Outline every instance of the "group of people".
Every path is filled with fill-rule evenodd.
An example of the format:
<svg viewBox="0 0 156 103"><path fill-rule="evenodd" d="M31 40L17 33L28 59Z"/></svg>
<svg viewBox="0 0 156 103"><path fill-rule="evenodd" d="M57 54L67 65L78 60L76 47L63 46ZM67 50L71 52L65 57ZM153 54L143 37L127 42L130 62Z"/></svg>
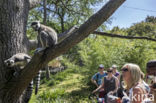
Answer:
<svg viewBox="0 0 156 103"><path fill-rule="evenodd" d="M95 93L98 92L99 94L99 98L104 98L105 102L106 103L107 103L108 95L109 94L113 95L117 97L120 97L121 103L145 103L149 102L151 103L155 103L154 100L154 95L150 94L152 93L150 87L144 80L144 73L143 73L138 65L132 63L128 63L124 65L123 66L121 69L121 73L117 71L117 66L115 65L109 68L105 71L104 65L102 64L101 63L98 67L99 72L93 75L91 79L92 83L93 83L98 87L91 93ZM122 86L123 90L122 92L124 92L122 96L121 96L119 92L119 88L121 88ZM126 101L124 100L127 99Z"/></svg>

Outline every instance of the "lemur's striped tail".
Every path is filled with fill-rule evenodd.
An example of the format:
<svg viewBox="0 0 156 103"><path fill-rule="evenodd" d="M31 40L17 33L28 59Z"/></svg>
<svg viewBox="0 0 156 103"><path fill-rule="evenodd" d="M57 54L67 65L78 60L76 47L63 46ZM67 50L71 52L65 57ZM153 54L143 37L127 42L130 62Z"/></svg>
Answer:
<svg viewBox="0 0 156 103"><path fill-rule="evenodd" d="M35 82L36 87L35 90L35 95L37 95L40 83L41 71L41 69L37 74L36 78L35 79L36 84Z"/></svg>
<svg viewBox="0 0 156 103"><path fill-rule="evenodd" d="M24 95L23 96L23 103L28 103L31 97L33 90L33 79L29 84L26 90L25 91Z"/></svg>

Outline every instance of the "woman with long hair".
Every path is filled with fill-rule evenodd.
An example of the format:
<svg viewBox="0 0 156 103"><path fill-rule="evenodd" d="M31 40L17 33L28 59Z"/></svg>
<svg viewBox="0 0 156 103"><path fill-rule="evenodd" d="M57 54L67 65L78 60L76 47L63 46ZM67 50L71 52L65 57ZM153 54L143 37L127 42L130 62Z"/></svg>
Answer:
<svg viewBox="0 0 156 103"><path fill-rule="evenodd" d="M129 63L127 64L126 64L122 67L121 71L122 69L122 74L124 82L125 82L127 93L130 99L131 103L143 103L144 99L146 98L148 94L146 90L145 86L142 81L141 74L142 76L142 72L139 66L135 64Z"/></svg>

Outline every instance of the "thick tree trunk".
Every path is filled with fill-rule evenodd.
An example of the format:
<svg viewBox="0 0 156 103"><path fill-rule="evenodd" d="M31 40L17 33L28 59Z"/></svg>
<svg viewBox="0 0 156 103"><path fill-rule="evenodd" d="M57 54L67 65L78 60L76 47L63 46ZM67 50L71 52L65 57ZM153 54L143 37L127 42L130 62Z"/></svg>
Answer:
<svg viewBox="0 0 156 103"><path fill-rule="evenodd" d="M16 89L18 88L13 88L17 90L12 90L8 91L9 88L13 86L8 84L7 84L11 78L13 78L12 72L5 66L3 61L9 58L13 55L20 52L27 53L27 47L26 40L27 42L26 33L26 26L28 14L28 9L29 9L28 5L29 5L27 0L1 0L0 3L0 103L16 103L16 102L22 93L23 91ZM13 81L16 82L18 81Z"/></svg>

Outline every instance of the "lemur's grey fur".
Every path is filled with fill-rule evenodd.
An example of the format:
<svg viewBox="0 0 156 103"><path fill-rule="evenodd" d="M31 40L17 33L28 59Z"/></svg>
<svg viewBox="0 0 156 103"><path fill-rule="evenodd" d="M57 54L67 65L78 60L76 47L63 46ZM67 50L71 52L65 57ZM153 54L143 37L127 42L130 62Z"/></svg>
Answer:
<svg viewBox="0 0 156 103"><path fill-rule="evenodd" d="M56 45L58 40L56 39L58 39L57 34L55 30L49 27L42 24L41 25L39 21L36 21L31 23L31 27L36 31L38 32L37 41L38 39L38 44L37 48L40 48L42 50L48 47L50 47Z"/></svg>
<svg viewBox="0 0 156 103"><path fill-rule="evenodd" d="M14 55L10 58L4 61L5 65L9 67L20 67L18 68L23 69L26 64L30 61L31 57L28 55L24 53L18 53Z"/></svg>

